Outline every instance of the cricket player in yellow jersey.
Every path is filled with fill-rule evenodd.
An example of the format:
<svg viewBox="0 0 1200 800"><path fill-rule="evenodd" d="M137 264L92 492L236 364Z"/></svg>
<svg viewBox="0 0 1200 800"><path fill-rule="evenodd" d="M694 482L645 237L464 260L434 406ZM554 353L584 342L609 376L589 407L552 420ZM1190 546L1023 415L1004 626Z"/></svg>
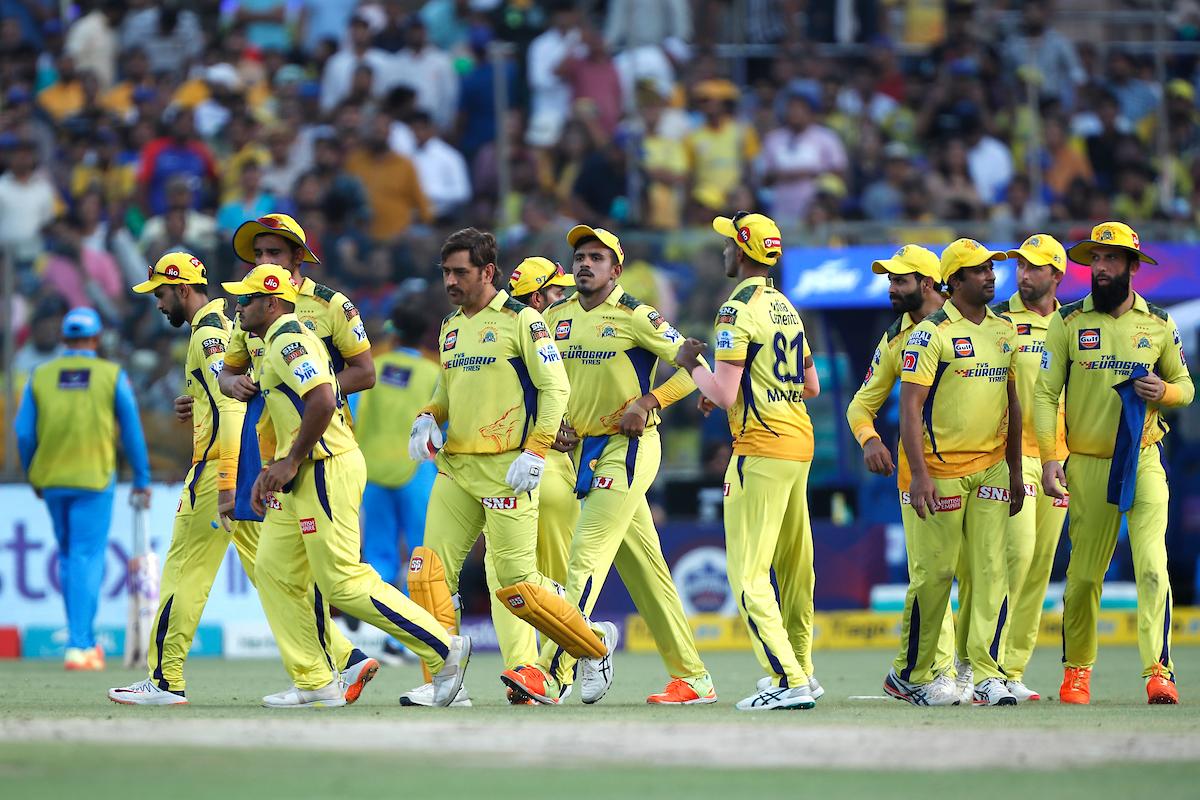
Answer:
<svg viewBox="0 0 1200 800"><path fill-rule="evenodd" d="M241 527L231 536L230 520L218 512L218 492L233 490L236 480L238 445L245 405L221 394L217 384L232 325L225 313L225 299L209 300L206 267L190 253L174 252L164 255L150 270L148 279L132 287L138 294L154 294L159 310L176 329L187 324L191 329L185 364L186 383L185 396L199 403L183 404L193 429L193 457L181 494L170 545L163 567L160 595L147 649L149 677L130 686L110 689L108 695L115 702L134 705L187 704L183 667L213 582L232 538L247 574L253 579L253 565L258 533Z"/></svg>
<svg viewBox="0 0 1200 800"><path fill-rule="evenodd" d="M233 237L233 249L240 260L257 265L279 263L288 269L298 290L296 313L301 322L322 340L331 358L342 393L346 396L372 387L375 381L375 371L366 331L356 308L344 295L302 276L302 264L319 262L306 243L306 234L293 218L284 214L269 214L241 225ZM247 404L240 443L237 491L222 493L219 503L224 513L230 513L237 527L248 527L247 541L257 536L256 527L262 518L251 509L250 492L262 464L272 458L275 450L272 431L256 376L264 350L261 342L247 335L236 319L218 384L224 394ZM380 667L378 662L353 646L331 619L327 602L316 586L310 586L310 608L321 610L322 619L319 627L331 664L340 671L347 701L353 704Z"/></svg>
<svg viewBox="0 0 1200 800"><path fill-rule="evenodd" d="M1196 393L1187 368L1178 328L1168 313L1131 290L1132 279L1142 263L1157 263L1141 251L1138 235L1124 223L1106 222L1092 228L1091 237L1068 250L1070 260L1092 267L1091 293L1051 316L1035 397L1034 417L1043 469L1042 482L1045 493L1060 499L1070 490L1069 531L1071 551L1063 603L1063 659L1065 672L1058 699L1082 705L1090 702L1090 679L1097 652L1096 625L1104 574L1114 551L1122 514L1127 522L1138 592L1138 640L1149 704L1173 704L1179 702L1171 655L1171 597L1165 542L1169 493L1162 457L1162 440L1168 429L1161 410L1188 406ZM1066 439L1070 457L1065 470L1058 458L1058 403L1064 390Z"/></svg>
<svg viewBox="0 0 1200 800"><path fill-rule="evenodd" d="M755 653L767 676L760 680L754 693L736 704L737 710L811 709L823 691L812 675L813 592L815 580L811 529L807 499L807 481L813 455L813 429L804 401L820 394L819 381L801 319L787 297L776 289L768 275L782 255L781 234L775 222L762 214L742 212L730 218L716 217L712 228L726 239L724 254L726 275L740 281L716 316L716 373L710 372L697 361L706 344L690 338L679 351L679 364L690 371L706 399L726 410L735 445L725 477L724 515L729 581L742 616L749 629ZM778 596L771 579L774 570Z"/></svg>
<svg viewBox="0 0 1200 800"><path fill-rule="evenodd" d="M1034 391L1041 364L1047 327L1059 306L1056 293L1065 273L1066 255L1063 246L1048 234L1035 234L1027 238L1018 249L1007 251L1008 258L1016 260L1018 291L1007 300L993 305L991 310L1010 319L1016 327L1017 390L1022 412L1022 477L1026 498L1021 512L1009 518L1007 543L1008 585L1010 604L1009 627L1001 662L1007 677L1007 687L1019 702L1041 699L1039 693L1023 684L1024 673L1036 643L1051 570L1067 512L1068 498L1054 498L1041 489L1041 464L1034 421ZM1065 461L1067 453L1060 409L1055 460Z"/></svg>
<svg viewBox="0 0 1200 800"><path fill-rule="evenodd" d="M1007 517L1020 511L1025 496L1021 478L1021 421L1014 366L1015 327L987 307L994 295L993 261L1007 258L970 239L958 239L944 250L939 264L951 295L943 309L924 318L910 335L901 357L901 445L911 457L910 502L916 515L910 544L912 567L903 618L901 648L883 685L888 694L916 705L955 705L962 701L948 675L934 673L934 663L956 567L966 579L972 598L960 613L959 628L965 627L965 650L974 674L973 703L977 705L1016 705L1016 699L1007 689L999 662L1008 610L1005 544Z"/></svg>
<svg viewBox="0 0 1200 800"><path fill-rule="evenodd" d="M461 684L471 651L469 638L450 636L438 622L360 560L359 510L366 477L365 462L352 434L329 356L320 340L292 314L298 293L285 268L271 264L255 267L242 281L222 284L226 291L238 297L242 329L263 341L264 352L257 374L277 443L273 461L258 474L251 495L253 509L264 516L254 572L262 604L293 686L263 699L263 705L274 709L347 704L339 677L322 646L321 614L314 614L310 584L323 588L329 602L402 641L419 656L434 676L435 705L449 705Z"/></svg>
<svg viewBox="0 0 1200 800"><path fill-rule="evenodd" d="M432 400L413 423L408 453L416 462L436 458L438 471L428 509L425 545L415 550L409 568L409 592L449 630L457 627L455 601L462 564L482 529L500 587L496 594L510 612L528 622L573 656L608 660L609 650L578 609L560 595L561 587L538 570L536 558L539 487L545 466L545 455L553 443L566 407L570 389L558 350L541 315L498 288L496 239L490 234L469 227L450 235L441 250L443 280L449 300L459 308L444 320L440 334L441 376ZM444 446L439 426L448 419L449 426ZM420 696L423 686L408 694Z"/></svg>
<svg viewBox="0 0 1200 800"><path fill-rule="evenodd" d="M567 241L574 249L575 295L547 309L546 322L561 349L572 390L564 430L557 446L571 451L577 472L575 492L585 500L573 535L567 573L566 600L590 615L611 567L615 567L651 632L671 679L664 691L647 697L649 704L705 704L717 701L712 681L697 652L693 635L663 556L645 495L658 471L661 454L657 428L659 411L694 391L696 385L682 368L658 388L651 390L657 359L672 362L684 338L654 309L626 294L617 282L622 271L623 253L618 237L603 229L580 225L568 232ZM545 643L536 664L506 671L502 679L511 689L541 703L555 703L563 693L562 675L571 668L570 654L551 643ZM599 701L612 685L612 661L580 661L580 696L586 705ZM618 632L612 623L600 623L609 649L616 644Z"/></svg>
<svg viewBox="0 0 1200 800"><path fill-rule="evenodd" d="M910 243L898 249L892 258L872 262L873 273L888 275L890 301L893 311L902 314L884 333L873 355L862 384L847 407L846 417L852 433L863 449L863 459L868 470L875 474L889 476L896 472L909 573L913 570L911 543L916 516L909 501L908 491L911 473L903 447L898 448L896 462L875 427L874 420L899 379L904 347L913 329L924 319L942 308L946 299L941 293L941 269L938 256L924 247ZM935 675L950 672L954 654L954 618L948 606L937 646L933 669Z"/></svg>

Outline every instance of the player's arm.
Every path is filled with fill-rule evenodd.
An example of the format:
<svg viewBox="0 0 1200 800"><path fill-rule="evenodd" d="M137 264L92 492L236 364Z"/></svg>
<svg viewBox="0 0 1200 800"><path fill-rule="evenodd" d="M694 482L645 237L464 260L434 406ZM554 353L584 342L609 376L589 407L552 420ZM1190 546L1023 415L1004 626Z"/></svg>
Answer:
<svg viewBox="0 0 1200 800"><path fill-rule="evenodd" d="M852 399L847 409L846 418L853 435L863 449L864 462L871 473L890 476L895 471L891 453L884 444L874 425L879 410L893 389L896 378L896 359L890 354L886 332L882 338L873 356L863 383Z"/></svg>
<svg viewBox="0 0 1200 800"><path fill-rule="evenodd" d="M560 354L552 339L547 335L544 321L537 311L527 308L520 312L517 336L520 355L538 392L536 418L524 444L524 450L543 458L554 442L565 414L570 393L570 386Z"/></svg>
<svg viewBox="0 0 1200 800"><path fill-rule="evenodd" d="M820 395L820 384L818 372L810 350L808 337L806 335L803 340L803 383L802 394L804 399L814 399Z"/></svg>
<svg viewBox="0 0 1200 800"><path fill-rule="evenodd" d="M1168 315L1168 329L1172 339L1163 349L1156 365L1156 373L1135 381L1135 390L1144 399L1164 407L1185 407L1193 401L1195 392L1194 385L1186 365L1180 333L1174 320Z"/></svg>
<svg viewBox="0 0 1200 800"><path fill-rule="evenodd" d="M32 375L26 384L14 422L14 426L19 454L24 470L28 472L36 452L38 443L37 432L37 407L32 388Z"/></svg>
<svg viewBox="0 0 1200 800"><path fill-rule="evenodd" d="M144 508L148 507L150 495L150 470L148 453L135 395L123 369L119 374L114 395L115 414L119 425L122 445L133 472L133 489L130 500L132 504Z"/></svg>
<svg viewBox="0 0 1200 800"><path fill-rule="evenodd" d="M335 293L330 303L330 312L332 319L332 336L334 345L340 353L344 361L343 369L335 375L344 396L371 389L376 383L376 373L371 348L362 318L353 303L341 293Z"/></svg>
<svg viewBox="0 0 1200 800"><path fill-rule="evenodd" d="M246 408L245 404L221 392L218 383L219 377L224 367L229 335L223 328L209 326L202 329L198 344L192 345L200 347L203 364L202 379L208 393L214 400L216 407L214 423L217 427L219 454L217 484L219 495L218 505L233 500L232 493L236 486L237 468L241 442L241 431ZM220 497L220 493L229 493L224 497Z"/></svg>
<svg viewBox="0 0 1200 800"><path fill-rule="evenodd" d="M906 453L922 455L910 458L911 480L909 491L911 505L920 518L924 519L927 513L935 513L937 494L924 457L923 411L941 358L942 338L934 326L922 323L914 330L927 332L927 346L906 345L901 357L900 427L901 443Z"/></svg>
<svg viewBox="0 0 1200 800"><path fill-rule="evenodd" d="M630 322L631 337L642 347L664 361L677 364L678 368L666 382L638 398L628 407L619 424L620 434L636 438L643 434L650 413L658 409L664 408L691 394L696 386L688 371L676 362L676 356L684 340L681 334L650 306L643 305L634 310Z"/></svg>
<svg viewBox="0 0 1200 800"><path fill-rule="evenodd" d="M712 403L723 409L729 409L736 401L744 368L747 349L752 332L749 328L745 306L739 303L730 303L720 308L715 325L715 353L716 371L709 370L699 356L708 346L696 339L689 339L681 345L676 355L676 362L688 370L703 395Z"/></svg>
<svg viewBox="0 0 1200 800"><path fill-rule="evenodd" d="M1065 498L1066 476L1061 464L1057 459L1059 406L1067 376L1068 360L1068 331L1060 313L1054 313L1049 322L1042 358L1041 366L1035 386L1033 415L1040 457L1043 465L1042 484L1046 494L1059 499Z"/></svg>
<svg viewBox="0 0 1200 800"><path fill-rule="evenodd" d="M242 329L239 322L235 322L228 343L223 365L217 379L218 386L222 394L242 402L247 402L259 392L258 384L248 375L250 360L248 336Z"/></svg>

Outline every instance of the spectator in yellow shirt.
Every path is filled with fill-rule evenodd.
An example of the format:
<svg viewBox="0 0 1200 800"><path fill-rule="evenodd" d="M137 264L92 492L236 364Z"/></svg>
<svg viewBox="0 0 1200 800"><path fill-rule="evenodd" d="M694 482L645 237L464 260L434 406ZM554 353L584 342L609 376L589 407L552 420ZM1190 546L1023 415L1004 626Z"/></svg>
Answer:
<svg viewBox="0 0 1200 800"><path fill-rule="evenodd" d="M692 200L700 209L696 216L706 221L712 218L713 212L727 207L730 196L743 181L750 162L758 154L760 147L758 136L752 127L733 117L733 106L738 96L738 88L727 80L704 80L694 87L693 96L704 119L703 125L686 138L689 163L692 174Z"/></svg>
<svg viewBox="0 0 1200 800"><path fill-rule="evenodd" d="M352 152L346 161L346 171L359 179L365 189L371 211L369 234L374 240L391 243L402 236L416 218L425 224L433 221L432 208L420 187L417 174L411 160L391 151L388 142L392 120L385 114L380 113L370 123L364 137L363 145Z"/></svg>

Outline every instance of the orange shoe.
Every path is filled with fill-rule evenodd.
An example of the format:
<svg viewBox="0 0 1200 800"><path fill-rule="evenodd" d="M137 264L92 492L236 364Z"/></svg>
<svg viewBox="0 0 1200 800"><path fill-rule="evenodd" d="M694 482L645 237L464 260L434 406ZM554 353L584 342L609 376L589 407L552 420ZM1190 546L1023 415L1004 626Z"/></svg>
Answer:
<svg viewBox="0 0 1200 800"><path fill-rule="evenodd" d="M506 688L506 696L507 700L510 705L538 705L535 701L522 692L510 687Z"/></svg>
<svg viewBox="0 0 1200 800"><path fill-rule="evenodd" d="M1090 704L1090 686L1091 668L1080 667L1076 668L1067 667L1064 671L1064 678L1059 691L1059 702L1073 704Z"/></svg>
<svg viewBox="0 0 1200 800"><path fill-rule="evenodd" d="M647 704L680 705L708 704L717 702L717 696L710 677L706 674L690 681L680 678L674 678L667 685L663 692L650 695L646 700Z"/></svg>
<svg viewBox="0 0 1200 800"><path fill-rule="evenodd" d="M524 697L535 701L540 704L559 704L557 686L539 668L532 666L519 666L514 669L505 671L501 676L501 680L513 693L517 699Z"/></svg>
<svg viewBox="0 0 1200 800"><path fill-rule="evenodd" d="M66 648L64 667L66 671L101 671L105 667L103 652L98 646L86 649L78 648Z"/></svg>
<svg viewBox="0 0 1200 800"><path fill-rule="evenodd" d="M1147 679L1146 688L1148 699L1148 704L1179 704L1179 697L1173 674L1160 664L1156 664L1151 676Z"/></svg>
<svg viewBox="0 0 1200 800"><path fill-rule="evenodd" d="M98 644L89 652L92 663L92 669L96 671L103 671L105 668L105 656L101 647Z"/></svg>

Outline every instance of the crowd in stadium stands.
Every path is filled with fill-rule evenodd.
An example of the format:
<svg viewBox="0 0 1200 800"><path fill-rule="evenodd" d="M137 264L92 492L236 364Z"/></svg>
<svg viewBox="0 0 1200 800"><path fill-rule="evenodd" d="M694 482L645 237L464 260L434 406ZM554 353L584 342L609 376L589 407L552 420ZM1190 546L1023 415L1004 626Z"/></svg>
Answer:
<svg viewBox="0 0 1200 800"><path fill-rule="evenodd" d="M534 253L565 259L564 230L575 219L621 231L671 232L707 224L716 212L755 208L770 214L798 239L839 220L874 220L901 242L913 228L945 220L991 223L998 239L1013 241L1056 220L1200 220L1200 148L1194 60L1170 59L1166 85L1156 80L1153 60L1077 40L1050 3L854 2L854 49L818 48L845 35L844 20L797 0L408 0L224 0L220 4L143 0L79 3L77 17L64 21L54 0L1 0L0 5L0 245L12 256L19 295L11 300L21 374L54 353L58 318L71 305L95 305L114 329L150 406L168 407L180 381L160 317L127 290L162 253L183 248L196 254L221 278L239 269L228 243L238 223L274 210L296 215L322 263L312 274L352 295L370 321L382 319L400 292L440 290L433 264L444 232L470 223L498 229L506 263ZM630 283L669 316L707 320L715 293L688 305L697 270L719 282L717 257L678 250L663 236L631 246ZM1168 22L1174 38L1198 38L1195 4L1181 3ZM736 29L748 56L717 57ZM489 58L493 42L511 43L505 60ZM496 132L502 124L511 144L503 160ZM508 100L501 120L496 101L498 86Z"/></svg>

